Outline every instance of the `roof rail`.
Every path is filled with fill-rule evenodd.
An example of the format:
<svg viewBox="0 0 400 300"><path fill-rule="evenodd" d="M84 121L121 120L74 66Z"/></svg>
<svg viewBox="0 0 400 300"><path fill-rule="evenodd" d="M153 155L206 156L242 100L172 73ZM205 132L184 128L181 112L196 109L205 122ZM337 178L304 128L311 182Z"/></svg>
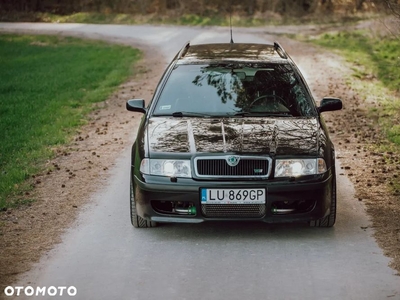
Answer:
<svg viewBox="0 0 400 300"><path fill-rule="evenodd" d="M279 43L275 41L274 44L275 51L278 53L281 58L288 59L289 57L289 55L287 53Z"/></svg>
<svg viewBox="0 0 400 300"><path fill-rule="evenodd" d="M190 41L189 41L186 43L185 44L179 52L178 55L177 59L179 59L183 57L187 52L190 46Z"/></svg>

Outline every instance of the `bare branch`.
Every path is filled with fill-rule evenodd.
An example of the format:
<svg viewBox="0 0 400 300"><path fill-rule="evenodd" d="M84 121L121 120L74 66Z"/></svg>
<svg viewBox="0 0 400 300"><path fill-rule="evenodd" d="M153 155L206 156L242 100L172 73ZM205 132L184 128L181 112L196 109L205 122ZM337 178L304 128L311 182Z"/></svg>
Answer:
<svg viewBox="0 0 400 300"><path fill-rule="evenodd" d="M396 0L384 0L384 1L386 5L393 15L397 17L398 18L400 18L400 3Z"/></svg>

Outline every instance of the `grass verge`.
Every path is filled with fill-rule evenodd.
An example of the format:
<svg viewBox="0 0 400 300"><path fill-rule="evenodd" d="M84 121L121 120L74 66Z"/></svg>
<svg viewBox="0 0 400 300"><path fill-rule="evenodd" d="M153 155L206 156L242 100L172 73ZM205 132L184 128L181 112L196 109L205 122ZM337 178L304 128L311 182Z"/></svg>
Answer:
<svg viewBox="0 0 400 300"><path fill-rule="evenodd" d="M229 26L229 16L224 16L216 14L212 14L208 16L201 16L193 14L165 15L158 15L154 14L142 15L120 14L110 13L97 13L80 12L67 15L60 15L49 13L14 13L7 16L3 16L3 21L25 21L46 22L69 23L81 23L104 24L169 24L178 25L201 26ZM281 23L281 19L275 16L272 18L248 17L243 17L233 16L232 21L236 26L259 26L269 24Z"/></svg>
<svg viewBox="0 0 400 300"><path fill-rule="evenodd" d="M353 66L353 76L361 80L357 89L361 91L370 101L379 104L370 112L377 115L378 121L386 133L389 140L394 143L397 147L400 147L400 63L400 39L396 37L377 38L371 37L365 32L344 32L346 33L325 34L316 39L311 40L314 43L332 49L339 50ZM391 96L385 89L392 91Z"/></svg>
<svg viewBox="0 0 400 300"><path fill-rule="evenodd" d="M139 51L126 46L110 45L103 42L87 41L69 37L10 35L0 35L0 193L0 209L19 205L31 200L26 200L20 196L32 188L29 178L41 170L44 162L54 155L54 149L69 141L76 128L85 123L85 117L92 109L93 103L103 101L123 82L133 73L133 63L139 59L141 55Z"/></svg>
<svg viewBox="0 0 400 300"><path fill-rule="evenodd" d="M374 37L365 32L346 32L338 33L324 34L318 38L310 40L315 44L320 45L337 51L347 59L351 64L354 72L352 76L359 80L348 79L348 84L353 89L359 92L366 100L369 104L369 117L377 121L379 126L386 135L387 142L371 145L379 153L400 153L400 38L393 36L382 38ZM400 190L400 181L396 174L390 184L390 189L397 192ZM398 168L399 161L393 161L387 158L386 163L390 166Z"/></svg>
<svg viewBox="0 0 400 300"><path fill-rule="evenodd" d="M34 12L9 12L0 16L0 21L5 22L46 22L69 23L115 24L165 24L195 26L229 26L230 22L230 17L228 12L223 13L212 11L207 11L202 15L183 13L179 11L172 11L163 15L155 14L122 14L107 12L103 13L97 12L79 12L66 15L62 15L45 12L46 13ZM334 15L322 17L318 14L300 17L281 15L277 13L268 12L256 13L252 16L235 14L232 15L232 24L236 27L249 27L270 25L309 24L350 24L362 19L372 17L369 15L359 16L355 14L348 16Z"/></svg>

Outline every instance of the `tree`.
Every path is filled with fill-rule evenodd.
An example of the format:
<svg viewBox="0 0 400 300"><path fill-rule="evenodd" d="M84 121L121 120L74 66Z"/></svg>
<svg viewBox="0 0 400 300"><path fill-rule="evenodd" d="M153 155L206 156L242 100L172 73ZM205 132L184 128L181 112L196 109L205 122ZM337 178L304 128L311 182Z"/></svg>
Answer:
<svg viewBox="0 0 400 300"><path fill-rule="evenodd" d="M398 18L400 18L400 2L397 0L384 0L385 3L390 12Z"/></svg>

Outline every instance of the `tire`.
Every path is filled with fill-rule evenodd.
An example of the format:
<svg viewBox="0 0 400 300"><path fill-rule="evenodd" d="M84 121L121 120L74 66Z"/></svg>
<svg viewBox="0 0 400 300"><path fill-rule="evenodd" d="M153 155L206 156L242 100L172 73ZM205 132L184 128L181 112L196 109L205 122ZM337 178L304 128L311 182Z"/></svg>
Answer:
<svg viewBox="0 0 400 300"><path fill-rule="evenodd" d="M336 182L336 178L334 174L332 181L331 202L330 213L329 215L318 220L312 221L310 222L310 226L313 227L330 227L334 226L336 219L336 211L337 201Z"/></svg>
<svg viewBox="0 0 400 300"><path fill-rule="evenodd" d="M158 223L151 221L147 220L137 215L136 208L136 203L134 199L134 194L132 180L130 182L130 209L131 221L132 225L136 228L143 228L156 227Z"/></svg>

